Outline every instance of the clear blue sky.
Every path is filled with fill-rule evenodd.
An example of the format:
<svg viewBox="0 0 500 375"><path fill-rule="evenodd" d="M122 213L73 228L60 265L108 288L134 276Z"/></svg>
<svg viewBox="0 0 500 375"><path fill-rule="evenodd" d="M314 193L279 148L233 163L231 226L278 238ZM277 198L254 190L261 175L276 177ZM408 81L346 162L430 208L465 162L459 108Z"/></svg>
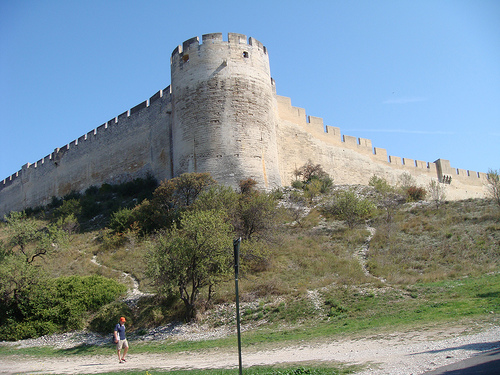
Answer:
<svg viewBox="0 0 500 375"><path fill-rule="evenodd" d="M169 57L174 48L191 37L216 32L235 32L255 37L268 48L272 75L276 82L278 95L292 97L292 104L306 109L308 115L322 117L327 125L340 127L342 134L371 139L373 146L387 149L389 155L432 162L439 158L450 160L452 167L484 172L500 167L500 0L442 1L438 0L350 1L317 0L301 1L246 0L232 1L140 1L84 0L6 1L0 2L0 180L19 170L23 164L36 161L139 103L170 84Z"/></svg>

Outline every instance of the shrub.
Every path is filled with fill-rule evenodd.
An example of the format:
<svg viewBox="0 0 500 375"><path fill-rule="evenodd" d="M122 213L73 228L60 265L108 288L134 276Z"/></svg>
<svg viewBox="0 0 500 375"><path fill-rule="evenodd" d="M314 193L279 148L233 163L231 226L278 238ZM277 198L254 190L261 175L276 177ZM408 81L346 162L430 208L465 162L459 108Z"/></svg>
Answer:
<svg viewBox="0 0 500 375"><path fill-rule="evenodd" d="M270 194L274 199L278 200L283 199L284 195L284 193L282 189L278 187L279 188L274 188L270 193Z"/></svg>
<svg viewBox="0 0 500 375"><path fill-rule="evenodd" d="M490 195L499 206L500 206L500 171L496 170L490 169L487 174L487 187Z"/></svg>
<svg viewBox="0 0 500 375"><path fill-rule="evenodd" d="M62 277L52 280L50 287L50 293L40 296L46 299L43 303L39 302L42 306L33 311L35 318L40 321L51 322L65 330L80 329L83 325L84 321L90 312L97 312L100 307L110 303L123 294L126 290L125 286L113 280L97 275L91 276L76 276Z"/></svg>
<svg viewBox="0 0 500 375"><path fill-rule="evenodd" d="M103 306L115 300L126 291L126 287L113 280L100 276L95 275L83 277L79 276L62 277L48 280L40 285L33 285L29 288L20 292L18 296L18 303L14 305L0 305L3 314L12 318L4 320L0 329L0 340L15 340L49 334L59 331L82 329L89 313L96 312Z"/></svg>
<svg viewBox="0 0 500 375"><path fill-rule="evenodd" d="M446 193L444 184L442 184L435 180L432 180L429 184L427 188L430 195L431 200L436 204L436 208L439 208L439 205L444 201L446 197Z"/></svg>
<svg viewBox="0 0 500 375"><path fill-rule="evenodd" d="M338 193L337 193L333 200L330 204L324 206L322 210L325 214L338 218L340 220L344 220L349 227L352 228L357 224L374 216L376 209L375 205L370 201L357 196L354 191L343 191Z"/></svg>
<svg viewBox="0 0 500 375"><path fill-rule="evenodd" d="M93 185L86 189L84 195L87 196L96 196L99 192L99 188L97 186Z"/></svg>
<svg viewBox="0 0 500 375"><path fill-rule="evenodd" d="M114 249L118 248L122 246L127 243L128 239L127 235L123 233L115 233L110 229L105 228L105 229L101 231L99 239L101 243L101 248L105 250Z"/></svg>
<svg viewBox="0 0 500 375"><path fill-rule="evenodd" d="M63 202L63 200L54 196L53 196L50 203L48 205L49 208L56 208L60 206Z"/></svg>
<svg viewBox="0 0 500 375"><path fill-rule="evenodd" d="M251 192L255 190L255 186L257 185L257 181L251 178L246 178L248 179L241 180L239 183L240 191L242 194L246 194Z"/></svg>
<svg viewBox="0 0 500 375"><path fill-rule="evenodd" d="M7 324L0 326L0 339L7 341L14 341L47 335L53 334L58 331L58 326L51 322L30 321L18 322L11 320Z"/></svg>
<svg viewBox="0 0 500 375"><path fill-rule="evenodd" d="M72 199L64 200L62 203L59 207L54 210L54 216L59 217L64 217L72 215L76 216L76 217L80 215L82 209L81 205L80 200L75 198L70 198Z"/></svg>
<svg viewBox="0 0 500 375"><path fill-rule="evenodd" d="M303 189L308 199L312 201L317 195L327 193L333 185L333 180L323 169L319 163L315 165L309 160L305 165L295 170L294 174L297 179L291 184L294 189Z"/></svg>
<svg viewBox="0 0 500 375"><path fill-rule="evenodd" d="M391 192L394 190L387 181L386 179L374 175L370 178L369 182L369 186L373 186L378 192L382 193L386 193Z"/></svg>
<svg viewBox="0 0 500 375"><path fill-rule="evenodd" d="M414 177L409 174L408 172L405 172L399 176L398 179L398 186L405 192L408 188L416 185L416 181Z"/></svg>
<svg viewBox="0 0 500 375"><path fill-rule="evenodd" d="M104 305L113 301L127 290L125 286L111 279L96 275L90 276L77 276L61 277L54 280L58 300L66 300L71 299L81 306L84 311L95 311Z"/></svg>
<svg viewBox="0 0 500 375"><path fill-rule="evenodd" d="M292 181L292 182L291 186L296 189L303 189L303 188L305 184L300 180L296 180Z"/></svg>
<svg viewBox="0 0 500 375"><path fill-rule="evenodd" d="M137 178L131 181L126 182L121 184L116 187L116 191L121 195L125 197L141 197L143 201L143 199L151 195L152 191L158 186L156 179L149 174L145 179L141 178Z"/></svg>
<svg viewBox="0 0 500 375"><path fill-rule="evenodd" d="M109 227L116 233L124 233L128 231L131 227L134 222L134 216L135 210L127 208L123 208L118 211L113 213L110 220Z"/></svg>
<svg viewBox="0 0 500 375"><path fill-rule="evenodd" d="M410 202L414 202L424 200L427 192L424 188L413 186L411 186L406 188L406 193L407 201Z"/></svg>
<svg viewBox="0 0 500 375"><path fill-rule="evenodd" d="M309 160L308 162L299 168L298 167L294 172L295 177L301 177L302 181L305 182L311 181L313 179L321 179L329 175L325 172L320 164L314 164Z"/></svg>
<svg viewBox="0 0 500 375"><path fill-rule="evenodd" d="M72 214L67 216L61 217L56 221L56 226L61 229L70 234L73 233L77 233L79 230L79 224L77 219L74 214Z"/></svg>
<svg viewBox="0 0 500 375"><path fill-rule="evenodd" d="M320 185L320 193L324 194L326 193L332 188L333 184L333 179L328 176L322 177L324 178L319 179Z"/></svg>

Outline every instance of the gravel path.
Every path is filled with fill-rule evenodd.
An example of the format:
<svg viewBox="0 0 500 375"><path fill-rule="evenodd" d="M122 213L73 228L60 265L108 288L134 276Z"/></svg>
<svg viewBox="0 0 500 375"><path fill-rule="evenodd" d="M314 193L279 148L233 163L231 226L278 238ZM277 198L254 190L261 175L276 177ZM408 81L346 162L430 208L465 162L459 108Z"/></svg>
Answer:
<svg viewBox="0 0 500 375"><path fill-rule="evenodd" d="M360 338L353 338L313 344L297 345L284 348L253 350L244 347L242 355L244 368L255 365L270 365L282 363L340 362L351 364L362 364L366 366L358 375L415 375L457 362L488 350L500 348L500 326L490 326L479 332L472 333L472 328L458 327L399 333ZM74 356L37 359L20 356L0 358L0 374L89 374L103 372L125 370L179 369L234 368L239 364L236 350L213 350L192 353L186 352L171 354L134 354L132 341L127 364L118 364L114 350L110 348L109 356ZM202 327L187 327L172 326L162 332L182 336L201 335ZM83 342L86 335L58 338L60 346L71 342L74 346L75 340ZM46 338L47 344L55 345L51 340ZM25 341L24 346L33 346ZM94 337L91 341L99 339Z"/></svg>

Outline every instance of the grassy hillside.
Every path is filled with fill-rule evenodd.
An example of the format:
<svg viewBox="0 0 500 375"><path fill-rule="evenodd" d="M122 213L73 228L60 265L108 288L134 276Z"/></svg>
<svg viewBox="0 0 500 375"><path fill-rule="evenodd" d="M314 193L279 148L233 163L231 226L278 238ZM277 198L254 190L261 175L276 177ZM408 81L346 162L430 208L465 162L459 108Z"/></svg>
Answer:
<svg viewBox="0 0 500 375"><path fill-rule="evenodd" d="M242 324L257 328L246 333L246 343L319 338L334 334L469 319L497 320L500 312L500 209L492 200L480 199L444 203L439 206L423 201L407 203L394 195L389 203L372 187L357 187L357 194L370 200L377 206L377 212L368 220L351 228L342 221L326 215L323 208L342 187L337 186L327 192L295 201L289 190L275 193L286 210L282 210L277 228L262 242L242 242L242 253L259 255L255 258L243 258L239 286L240 292ZM68 240L64 249L36 259L36 265L47 271L53 278L74 275L101 275L132 286L131 278L124 278L123 271L135 278L142 292L154 292L151 281L146 276L146 255L154 236L139 236L133 231L117 234L107 229L110 214L121 207L132 207L145 197L137 198L137 191L129 186L132 194L121 194L110 187L106 198L86 201L100 214L95 215L83 204L77 228L69 231ZM165 324L181 318L182 303L176 298L146 297L135 308L116 302L94 313L87 322L91 328L104 329L118 312L127 314L130 328L139 334L149 328ZM216 288L214 300L206 304L206 290L202 291L197 320L214 327L234 323L234 281L230 276ZM8 238L6 223L0 223L0 240L6 242ZM54 219L45 211L37 211L41 220Z"/></svg>

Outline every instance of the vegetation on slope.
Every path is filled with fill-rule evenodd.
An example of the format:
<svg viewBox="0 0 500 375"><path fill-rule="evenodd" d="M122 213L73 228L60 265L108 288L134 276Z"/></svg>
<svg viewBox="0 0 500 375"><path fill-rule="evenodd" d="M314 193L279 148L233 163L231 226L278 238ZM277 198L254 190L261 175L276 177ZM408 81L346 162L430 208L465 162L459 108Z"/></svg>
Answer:
<svg viewBox="0 0 500 375"><path fill-rule="evenodd" d="M370 328L487 315L495 317L500 311L500 230L500 210L494 199L481 199L450 202L434 187L419 187L406 175L395 188L379 177L373 176L369 187L335 186L319 165L308 164L297 170L294 187L266 193L257 191L251 179L242 181L239 192L218 185L206 174L188 174L158 185L151 179L134 181L123 185L92 188L83 194L73 194L61 200L54 199L50 206L29 211L24 224L35 224L35 232L42 234L65 232L63 240L49 243L49 251L26 262L19 242L12 242L14 228L8 222L0 223L1 277L17 279L12 264L22 265L26 272L26 290L17 294L2 283L0 306L3 315L1 338L9 340L84 327L108 333L118 316L126 314L129 327L139 333L148 328L187 318L216 326L234 322L234 282L231 278L230 245L218 246L230 227L233 238L242 237L240 283L243 323L260 327L258 331L246 333L246 342L274 341L288 338L303 339ZM159 263L180 265L198 259L198 250L218 256L216 263L201 263L199 283L191 284L172 275L189 275L172 268L159 270ZM155 296L142 298L137 306L123 304L123 272L133 275L143 291L155 292ZM34 237L26 237L29 243L26 248L37 249ZM193 254L194 258L179 259L179 254ZM53 298L41 303L47 292ZM23 321L31 322L25 328L19 324ZM208 247L197 246L206 239ZM427 195L433 202L421 200ZM224 226L224 235L216 233Z"/></svg>

